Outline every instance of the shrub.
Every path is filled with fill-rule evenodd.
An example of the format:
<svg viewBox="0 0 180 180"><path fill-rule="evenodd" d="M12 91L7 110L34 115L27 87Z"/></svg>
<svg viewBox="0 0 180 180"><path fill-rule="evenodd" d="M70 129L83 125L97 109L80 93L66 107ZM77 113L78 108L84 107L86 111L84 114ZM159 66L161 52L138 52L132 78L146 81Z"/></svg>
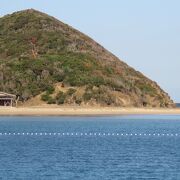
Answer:
<svg viewBox="0 0 180 180"><path fill-rule="evenodd" d="M61 91L60 90L56 96L56 100L57 99L64 95L65 94Z"/></svg>
<svg viewBox="0 0 180 180"><path fill-rule="evenodd" d="M152 95L152 97L155 93L156 95L156 89L151 86L152 85L146 84L137 84L137 85L142 92L146 94Z"/></svg>
<svg viewBox="0 0 180 180"><path fill-rule="evenodd" d="M41 95L41 100L48 102L49 101L51 97L50 98L49 94L45 93L46 94Z"/></svg>
<svg viewBox="0 0 180 180"><path fill-rule="evenodd" d="M55 90L56 89L52 86L48 86L47 90L46 91L47 94L52 94Z"/></svg>
<svg viewBox="0 0 180 180"><path fill-rule="evenodd" d="M58 105L63 104L64 104L65 100L65 96L61 96L58 100L57 98L57 104L60 104Z"/></svg>
<svg viewBox="0 0 180 180"><path fill-rule="evenodd" d="M104 81L103 77L100 77L96 76L98 77L93 77L91 82L92 84L93 85L99 87L100 85L104 85L105 83L105 79Z"/></svg>
<svg viewBox="0 0 180 180"><path fill-rule="evenodd" d="M80 98L79 98L75 100L75 103L79 105L82 103L82 99Z"/></svg>
<svg viewBox="0 0 180 180"><path fill-rule="evenodd" d="M51 97L50 97L47 103L50 104L56 104L56 100Z"/></svg>
<svg viewBox="0 0 180 180"><path fill-rule="evenodd" d="M76 89L72 88L68 89L69 90L65 93L69 96L72 96L76 91Z"/></svg>
<svg viewBox="0 0 180 180"><path fill-rule="evenodd" d="M29 99L31 95L31 93L29 89L25 89L22 93L22 99L25 101Z"/></svg>
<svg viewBox="0 0 180 180"><path fill-rule="evenodd" d="M59 92L56 96L56 100L57 104L60 104L58 105L63 104L64 104L66 98L65 94L61 91L59 91Z"/></svg>
<svg viewBox="0 0 180 180"><path fill-rule="evenodd" d="M14 28L15 30L19 29L23 27L27 24L29 20L27 19L29 19L28 16L19 16L16 20L15 25L14 23Z"/></svg>
<svg viewBox="0 0 180 180"><path fill-rule="evenodd" d="M105 70L108 74L113 74L114 73L114 69L110 67L106 67Z"/></svg>
<svg viewBox="0 0 180 180"><path fill-rule="evenodd" d="M62 82L64 79L65 78L64 75L59 74L57 73L58 74L54 73L52 77L58 82Z"/></svg>
<svg viewBox="0 0 180 180"><path fill-rule="evenodd" d="M73 98L76 104L80 105L83 101L83 98L80 96L74 96Z"/></svg>
<svg viewBox="0 0 180 180"><path fill-rule="evenodd" d="M84 93L83 96L84 101L89 101L93 96L92 92L88 91Z"/></svg>

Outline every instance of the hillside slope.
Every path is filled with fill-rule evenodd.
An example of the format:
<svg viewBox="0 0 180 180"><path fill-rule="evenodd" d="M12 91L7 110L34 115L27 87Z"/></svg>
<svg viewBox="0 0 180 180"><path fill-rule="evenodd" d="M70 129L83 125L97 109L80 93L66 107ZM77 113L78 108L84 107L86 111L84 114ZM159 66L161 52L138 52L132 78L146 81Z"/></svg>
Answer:
<svg viewBox="0 0 180 180"><path fill-rule="evenodd" d="M40 94L42 100L50 104L71 104L94 105L94 104L106 106L107 105L117 106L156 107L171 107L175 105L168 95L157 84L127 65L89 37L52 17L32 9L23 11L17 12L0 18L0 91L14 93L20 97L20 101L25 102ZM58 90L57 85L62 88Z"/></svg>

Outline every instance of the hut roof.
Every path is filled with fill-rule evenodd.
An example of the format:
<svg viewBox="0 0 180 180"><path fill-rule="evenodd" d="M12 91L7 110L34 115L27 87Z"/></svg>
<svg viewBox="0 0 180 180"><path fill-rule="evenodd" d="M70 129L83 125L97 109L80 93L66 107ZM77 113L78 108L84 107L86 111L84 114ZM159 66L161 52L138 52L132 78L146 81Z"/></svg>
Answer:
<svg viewBox="0 0 180 180"><path fill-rule="evenodd" d="M3 92L0 92L0 97L4 97L4 96L8 97L6 96L14 98L17 96L15 95Z"/></svg>

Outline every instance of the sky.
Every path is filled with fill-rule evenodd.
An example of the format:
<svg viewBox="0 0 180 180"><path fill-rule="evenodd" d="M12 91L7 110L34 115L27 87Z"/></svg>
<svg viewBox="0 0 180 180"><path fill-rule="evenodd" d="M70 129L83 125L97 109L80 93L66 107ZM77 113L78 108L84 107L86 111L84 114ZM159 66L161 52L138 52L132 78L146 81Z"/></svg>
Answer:
<svg viewBox="0 0 180 180"><path fill-rule="evenodd" d="M180 0L148 0L150 1L142 0L37 0L0 0L0 16L12 13L12 12L31 8L42 11L53 16L77 29L91 37L129 65L140 71L148 77L159 84L171 97L175 102L180 102L180 21L179 23L180 15Z"/></svg>

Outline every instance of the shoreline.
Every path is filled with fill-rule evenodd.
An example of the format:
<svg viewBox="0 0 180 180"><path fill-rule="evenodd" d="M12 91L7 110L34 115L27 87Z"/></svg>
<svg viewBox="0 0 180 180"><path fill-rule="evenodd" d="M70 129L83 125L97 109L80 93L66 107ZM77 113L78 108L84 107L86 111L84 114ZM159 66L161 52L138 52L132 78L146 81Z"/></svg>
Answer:
<svg viewBox="0 0 180 180"><path fill-rule="evenodd" d="M160 108L127 108L107 107L17 107L19 108L11 107L0 107L0 116L103 116L107 115L111 116L116 115L114 116L121 115L180 115L180 108L169 108L171 109L165 108L166 109Z"/></svg>

